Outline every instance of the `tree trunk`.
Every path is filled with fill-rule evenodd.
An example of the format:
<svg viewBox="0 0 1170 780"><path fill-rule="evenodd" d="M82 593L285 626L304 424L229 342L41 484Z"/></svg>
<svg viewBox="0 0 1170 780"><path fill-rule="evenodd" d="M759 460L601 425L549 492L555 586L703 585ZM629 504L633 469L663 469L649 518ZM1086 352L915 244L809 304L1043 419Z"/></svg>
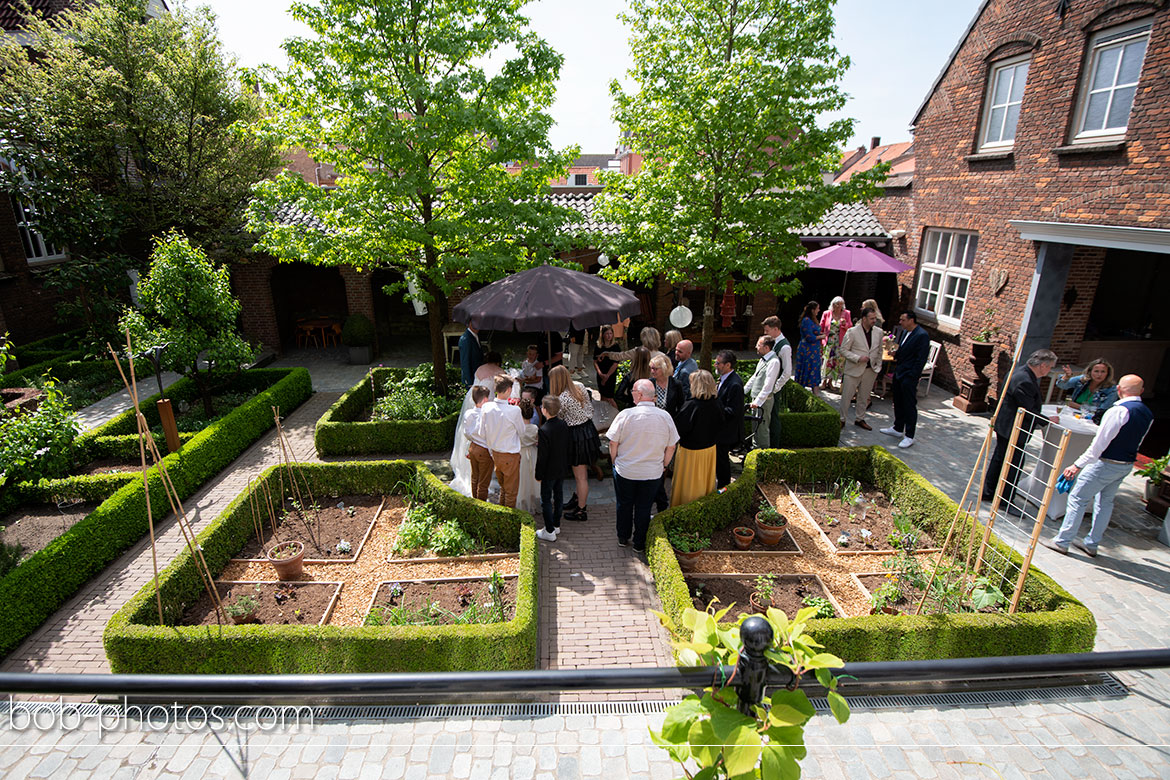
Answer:
<svg viewBox="0 0 1170 780"><path fill-rule="evenodd" d="M714 304L716 296L714 284L708 284L705 293L704 302L702 332L702 340L699 367L705 370L713 371L712 362L712 346L714 311Z"/></svg>
<svg viewBox="0 0 1170 780"><path fill-rule="evenodd" d="M446 297L436 284L427 281L425 285L428 293L432 299L428 304L428 320L432 353L432 361L436 390L441 395L446 395L448 388L446 343L442 331L445 323L447 304Z"/></svg>

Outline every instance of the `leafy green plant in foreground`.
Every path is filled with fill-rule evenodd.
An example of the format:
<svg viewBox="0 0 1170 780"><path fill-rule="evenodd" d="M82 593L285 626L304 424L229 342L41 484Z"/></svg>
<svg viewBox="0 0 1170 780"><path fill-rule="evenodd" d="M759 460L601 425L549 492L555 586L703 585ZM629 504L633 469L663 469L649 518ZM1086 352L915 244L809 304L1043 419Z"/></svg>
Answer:
<svg viewBox="0 0 1170 780"><path fill-rule="evenodd" d="M798 688L802 676L811 671L827 690L831 711L839 724L847 721L850 708L837 690L839 679L829 671L844 664L837 656L818 652L822 647L803 632L807 621L813 618L816 608L802 608L790 622L784 612L770 607L764 617L773 629L773 643L764 652L764 657L775 666L789 669L794 676L788 688L779 690L761 704L750 706L750 716L740 713L737 691L728 680L705 688L702 696L691 695L667 710L661 732L650 730L652 741L680 763L687 777L696 780L713 780L717 778L800 778L799 762L808 754L804 746L804 727L816 712L804 692ZM680 666L736 665L743 647L739 627L748 616L743 616L732 628L720 629L719 624L731 608L709 613L686 608L680 629L663 613L655 613L674 636L690 637L675 641Z"/></svg>

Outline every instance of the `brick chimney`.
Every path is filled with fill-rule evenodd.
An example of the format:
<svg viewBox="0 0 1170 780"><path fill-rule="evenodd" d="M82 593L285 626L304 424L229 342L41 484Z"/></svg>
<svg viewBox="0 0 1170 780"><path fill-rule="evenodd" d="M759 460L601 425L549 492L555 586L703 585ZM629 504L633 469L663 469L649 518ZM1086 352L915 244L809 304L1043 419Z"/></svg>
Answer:
<svg viewBox="0 0 1170 780"><path fill-rule="evenodd" d="M880 136L872 136L871 139L871 144L870 149L871 151L877 148L880 144L881 139Z"/></svg>

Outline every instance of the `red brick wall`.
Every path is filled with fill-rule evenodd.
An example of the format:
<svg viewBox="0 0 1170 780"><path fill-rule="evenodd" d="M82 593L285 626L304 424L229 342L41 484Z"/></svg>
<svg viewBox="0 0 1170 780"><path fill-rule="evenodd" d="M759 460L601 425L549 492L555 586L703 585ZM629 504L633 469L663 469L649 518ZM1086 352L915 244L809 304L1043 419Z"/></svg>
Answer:
<svg viewBox="0 0 1170 780"><path fill-rule="evenodd" d="M926 228L935 227L976 231L980 239L962 328L927 327L944 343L946 354L935 380L955 390L957 379L974 374L966 361L970 338L982 325L986 307L994 307L1004 350L1014 348L1035 268L1037 249L1033 242L1021 240L1009 220L1036 220L1170 228L1170 8L1163 4L1122 5L1114 0L1079 0L1061 21L1050 0L993 0L978 20L918 118L915 130L916 165L906 244L894 248L917 267L919 247ZM1148 18L1154 23L1123 149L1104 153L1056 154L1071 138L1088 38L1094 31L1136 18ZM1012 157L1005 160L967 160L977 147L980 120L990 63L1025 50L1034 43ZM1071 355L1077 350L1096 283L1087 281L1100 270L1101 253L1083 252L1073 264L1079 298L1072 310L1062 313L1056 336L1059 349ZM996 296L988 278L996 267L1009 273L1007 284ZM917 273L901 274L904 301L909 304ZM879 198L874 211L894 205Z"/></svg>
<svg viewBox="0 0 1170 780"><path fill-rule="evenodd" d="M272 269L277 264L273 258L260 255L243 262L232 263L229 267L233 292L241 304L241 327L244 337L250 342L257 342L278 352L282 351L272 292L271 281Z"/></svg>
<svg viewBox="0 0 1170 780"><path fill-rule="evenodd" d="M1050 347L1059 356L1061 364L1076 362L1088 321L1106 253L1105 248L1087 247L1077 247L1074 252L1065 289L1066 295L1054 332ZM1070 292L1075 289L1075 301Z"/></svg>
<svg viewBox="0 0 1170 780"><path fill-rule="evenodd" d="M13 342L19 344L37 340L66 330L67 326L57 320L56 306L63 296L42 286L42 272L30 270L20 237L9 197L0 192L0 335L7 331Z"/></svg>

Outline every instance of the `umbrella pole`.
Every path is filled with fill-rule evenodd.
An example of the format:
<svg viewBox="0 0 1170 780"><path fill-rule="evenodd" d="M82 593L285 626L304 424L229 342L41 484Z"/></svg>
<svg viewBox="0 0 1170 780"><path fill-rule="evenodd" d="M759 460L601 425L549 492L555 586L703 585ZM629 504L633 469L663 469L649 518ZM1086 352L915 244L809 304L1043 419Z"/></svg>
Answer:
<svg viewBox="0 0 1170 780"><path fill-rule="evenodd" d="M849 271L845 271L845 275L844 278L842 292L841 294L844 299L847 284Z"/></svg>

